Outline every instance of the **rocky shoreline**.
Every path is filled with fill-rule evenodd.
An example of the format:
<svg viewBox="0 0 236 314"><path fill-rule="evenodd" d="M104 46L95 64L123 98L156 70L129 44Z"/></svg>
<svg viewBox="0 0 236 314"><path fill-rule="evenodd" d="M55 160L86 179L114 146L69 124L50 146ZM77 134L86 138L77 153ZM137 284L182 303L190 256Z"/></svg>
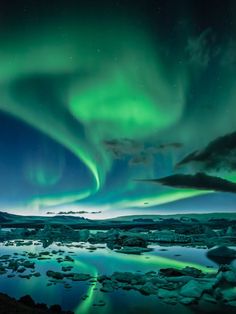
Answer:
<svg viewBox="0 0 236 314"><path fill-rule="evenodd" d="M193 267L186 267L182 269L172 268L163 268L158 271L150 271L146 273L136 272L115 272L110 275L101 275L95 276L85 273L80 273L73 271L74 265L74 259L63 250L40 251L39 253L30 252L25 251L21 254L15 253L12 255L0 255L0 275L6 275L9 279L17 276L23 279L30 279L33 277L40 277L41 273L35 270L36 260L42 260L55 259L59 265L62 262L61 271L55 271L49 268L45 274L48 279L47 286L55 285L59 283L64 285L65 289L70 289L73 282L87 281L89 285L96 285L97 289L104 293L111 293L117 290L133 290L137 291L143 295L153 295L157 296L159 300L170 305L174 305L179 303L188 306L196 305L201 302L204 302L223 306L236 307L236 269L229 265L236 257L236 251L225 246L221 246L208 251L207 255L211 259L219 263L219 271L209 270L209 272L205 272ZM20 240L21 246L23 243L29 246L32 242ZM105 301L99 303L99 306L106 306ZM228 264L220 265L220 261L224 260ZM84 295L81 301L86 300L87 296ZM48 311L51 309L44 309Z"/></svg>
<svg viewBox="0 0 236 314"><path fill-rule="evenodd" d="M73 314L73 312L69 311L63 311L60 306L61 305L53 305L49 307L46 304L42 303L35 303L33 299L28 295L26 295L22 297L18 300L7 295L2 293L0 293L0 313L3 314L16 314L18 313L25 314Z"/></svg>
<svg viewBox="0 0 236 314"><path fill-rule="evenodd" d="M179 303L185 306L196 306L203 302L206 307L209 303L218 306L226 306L226 310L236 308L236 269L228 265L221 265L217 273L213 272L209 273L204 273L200 270L192 267L186 267L182 269L168 268L161 269L157 272L151 271L145 273L137 272L115 272L110 275L101 275L94 277L88 274L70 272L70 269L65 269L61 272L55 272L51 270L47 270L47 276L51 279L51 283L55 284L63 282L63 279L69 279L73 281L88 281L92 284L97 284L101 292L106 293L112 293L117 290L121 289L126 291L133 290L137 291L143 295L147 296L152 295L156 296L158 300L169 305L175 305ZM60 313L71 314L71 311L63 312L58 304L48 308L45 304L37 304L32 300L30 296L25 296L17 301L14 299L0 293L0 313ZM106 302L100 300L99 304L92 304L99 306L105 306ZM9 305L11 311L5 311L5 304ZM84 294L81 301L86 300L88 296Z"/></svg>

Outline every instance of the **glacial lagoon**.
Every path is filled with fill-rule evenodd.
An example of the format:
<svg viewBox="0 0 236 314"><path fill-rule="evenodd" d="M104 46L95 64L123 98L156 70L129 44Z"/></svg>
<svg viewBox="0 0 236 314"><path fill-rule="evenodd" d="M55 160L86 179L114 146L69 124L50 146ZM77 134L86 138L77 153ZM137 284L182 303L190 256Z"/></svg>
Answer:
<svg viewBox="0 0 236 314"><path fill-rule="evenodd" d="M19 242L18 240L1 243L0 248L1 256L8 255L14 259L25 259L35 263L35 269L28 268L21 274L8 269L6 274L1 275L0 286L0 291L18 299L24 295L30 294L35 301L39 303L46 303L47 305L58 304L65 310L73 310L76 314L91 313L153 313L158 311L160 313L170 312L174 309L176 313L194 313L194 307L187 307L181 304L171 305L165 303L156 296L146 296L141 294L137 291L128 291L118 290L111 293L105 293L100 291L100 283L93 281L97 276L106 274L111 275L114 271L145 273L149 271L157 271L162 268L172 267L181 269L187 266L195 267L205 272L217 272L218 265L206 257L207 247L171 246L163 246L155 245L149 246L154 250L141 255L124 254L111 250L104 245L92 245L88 243L75 242L71 243L64 243L56 242L44 249L40 241L34 241L28 246L26 241ZM65 266L73 266L72 271L80 273L90 274L93 278L87 281L71 281L66 278L62 280L53 280L45 274L49 270L60 272ZM39 277L32 276L30 279L19 277L32 273L40 273ZM68 254L74 261L63 261ZM214 311L214 305L209 304L209 312ZM35 258L31 258L34 256L41 256L41 259ZM236 267L236 260L231 265ZM28 258L30 253L32 257Z"/></svg>

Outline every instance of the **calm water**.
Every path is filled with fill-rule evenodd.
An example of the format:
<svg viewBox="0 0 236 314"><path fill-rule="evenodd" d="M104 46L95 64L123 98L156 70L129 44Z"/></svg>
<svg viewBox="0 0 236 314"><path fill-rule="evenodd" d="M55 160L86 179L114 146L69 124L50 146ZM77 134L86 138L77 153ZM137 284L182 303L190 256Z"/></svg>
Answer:
<svg viewBox="0 0 236 314"><path fill-rule="evenodd" d="M109 250L106 246L98 245L95 251L89 251L90 244L84 244L83 248L73 247L79 243L73 243L68 246L54 243L45 249L41 245L34 245L26 246L5 246L0 243L0 255L7 254L30 252L37 253L44 251L61 250L65 251L61 255L55 254L48 260L29 259L36 262L36 266L35 271L41 272L41 277L32 277L30 280L17 277L10 278L2 274L0 282L0 291L6 293L11 296L18 298L25 294L29 294L38 302L46 303L49 305L57 303L61 305L64 309L69 309L74 310L77 314L90 313L157 313L172 313L174 308L176 313L193 313L195 310L180 305L172 306L166 304L162 302L155 296L143 296L139 293L135 291L117 291L108 294L100 292L99 286L90 282L75 282L65 279L72 287L67 289L62 282L51 286L47 286L50 279L46 275L47 270L61 271L61 267L70 265L74 266L72 272L88 273L94 276L101 274L111 274L115 271L119 271L146 272L152 270L158 270L164 267L173 267L182 268L186 266L193 266L205 271L215 271L218 266L206 257L206 249L176 246L168 247L152 246L154 250L144 255L126 255ZM65 256L70 255L76 261L70 262L57 263L56 258ZM95 306L93 305L100 300L105 301L106 305L102 307ZM85 294L89 297L85 300L80 299ZM31 273L28 269L24 274ZM19 255L14 258L21 258Z"/></svg>

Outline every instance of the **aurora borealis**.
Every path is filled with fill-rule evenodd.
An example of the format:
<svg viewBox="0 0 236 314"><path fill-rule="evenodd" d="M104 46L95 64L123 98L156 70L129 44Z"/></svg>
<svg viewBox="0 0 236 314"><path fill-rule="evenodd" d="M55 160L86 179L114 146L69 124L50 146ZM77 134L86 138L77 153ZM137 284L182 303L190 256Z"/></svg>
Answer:
<svg viewBox="0 0 236 314"><path fill-rule="evenodd" d="M89 216L94 218L115 216L125 214L165 213L187 211L233 211L236 198L236 193L217 192L212 189L198 189L142 183L138 179L158 179L174 175L193 175L200 171L208 175L236 182L236 144L233 139L229 150L224 150L221 146L211 152L211 156L220 155L213 167L205 167L205 163L180 162L197 150L199 156L213 142L236 131L236 8L235 1L156 1L142 1L135 4L130 1L56 1L36 1L0 2L0 173L1 207L11 212L39 214L59 208L69 209L102 210L101 215Z"/></svg>

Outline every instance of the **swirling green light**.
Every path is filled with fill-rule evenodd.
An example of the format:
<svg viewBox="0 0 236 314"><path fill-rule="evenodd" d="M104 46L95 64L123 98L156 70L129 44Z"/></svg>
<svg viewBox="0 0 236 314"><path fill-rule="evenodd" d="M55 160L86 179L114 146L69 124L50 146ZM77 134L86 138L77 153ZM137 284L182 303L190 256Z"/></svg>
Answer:
<svg viewBox="0 0 236 314"><path fill-rule="evenodd" d="M77 193L79 200L82 196L87 197L101 188L112 165L112 159L102 144L106 139L125 137L145 140L149 136L155 134L177 122L180 118L185 104L185 88L186 76L182 70L176 67L171 74L166 71L159 52L145 28L129 21L123 21L127 27L120 28L120 19L97 21L96 19L89 22L82 18L75 21L65 21L63 26L67 36L61 37L58 31L57 24L49 23L24 32L20 41L16 38L14 42L6 42L1 53L0 64L1 71L0 78L1 85L0 90L1 101L0 109L22 120L62 145L80 159L87 167L93 176L95 184L85 192ZM30 178L34 178L41 184L45 184L45 177L40 168L37 175L31 174ZM38 82L37 77L42 76L47 78L49 86ZM53 80L56 76L68 78L56 84ZM61 203L59 195L54 198L54 205L57 200ZM76 199L76 195L73 193L68 199ZM81 134L81 124L85 131ZM41 202L49 200L46 196ZM13 58L17 50L17 59ZM66 198L62 196L64 203Z"/></svg>

